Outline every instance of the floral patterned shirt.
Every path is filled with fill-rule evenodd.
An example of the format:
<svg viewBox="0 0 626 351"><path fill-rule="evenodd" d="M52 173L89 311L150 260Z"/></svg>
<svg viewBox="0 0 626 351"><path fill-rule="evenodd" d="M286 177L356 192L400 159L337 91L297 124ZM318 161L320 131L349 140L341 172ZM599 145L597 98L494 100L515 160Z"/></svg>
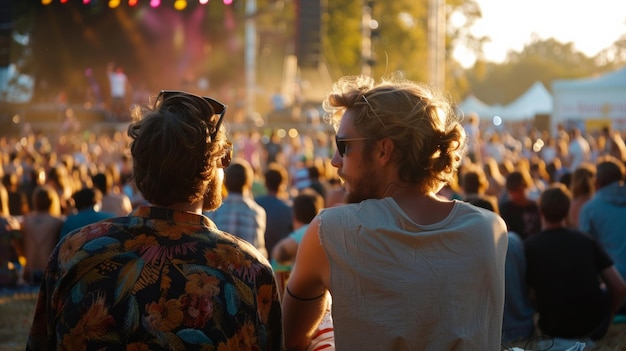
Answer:
<svg viewBox="0 0 626 351"><path fill-rule="evenodd" d="M57 245L50 258L41 287L26 350L66 349L73 350L280 350L282 338L282 324L279 300L273 273L269 264L249 243L221 231L205 216L162 208L141 206L128 216L105 220L82 228L69 234Z"/></svg>

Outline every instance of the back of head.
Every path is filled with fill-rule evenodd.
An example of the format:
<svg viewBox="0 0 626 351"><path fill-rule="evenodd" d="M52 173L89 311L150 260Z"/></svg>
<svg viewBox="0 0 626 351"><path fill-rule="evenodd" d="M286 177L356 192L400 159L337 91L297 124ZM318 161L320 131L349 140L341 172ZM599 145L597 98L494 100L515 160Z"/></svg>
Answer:
<svg viewBox="0 0 626 351"><path fill-rule="evenodd" d="M61 162L50 169L49 170L46 176L47 181L51 182L56 185L62 188L66 186L68 174L66 166Z"/></svg>
<svg viewBox="0 0 626 351"><path fill-rule="evenodd" d="M214 181L217 164L226 152L226 141L223 131L218 130L215 139L211 139L211 133L215 132L218 118L210 104L201 98L184 93L176 93L157 99L153 106L144 108L140 119L133 121L128 128L128 134L133 140L130 146L133 162L133 178L136 185L146 200L154 204L167 206L178 202L191 203L202 200L205 196L207 181Z"/></svg>
<svg viewBox="0 0 626 351"><path fill-rule="evenodd" d="M105 173L103 171L92 176L92 182L94 186L95 187L104 195L108 194L108 190L112 187L112 181L110 177Z"/></svg>
<svg viewBox="0 0 626 351"><path fill-rule="evenodd" d="M355 127L364 137L376 140L386 138L391 139L395 146L394 160L398 167L398 173L401 180L417 186L426 192L438 190L443 184L451 181L460 163L460 159L465 150L465 133L458 117L453 112L451 106L445 98L425 85L409 81L395 74L384 79L377 85L373 79L365 76L345 77L336 82L323 104L328 117L337 127L345 110L352 111Z"/></svg>
<svg viewBox="0 0 626 351"><path fill-rule="evenodd" d="M60 203L58 195L54 189L49 186L45 185L46 186L38 186L34 191L32 195L33 209L40 212L46 212L55 215L60 215Z"/></svg>
<svg viewBox="0 0 626 351"><path fill-rule="evenodd" d="M229 193L243 193L245 189L251 189L252 184L253 180L253 170L248 162L244 159L235 159L229 167L225 171L224 180L224 184L226 188Z"/></svg>
<svg viewBox="0 0 626 351"><path fill-rule="evenodd" d="M477 167L472 167L463 172L462 178L461 185L463 189L466 194L476 194L483 193L487 186L487 181L485 176L481 169Z"/></svg>
<svg viewBox="0 0 626 351"><path fill-rule="evenodd" d="M75 208L80 211L86 209L91 208L100 202L102 198L102 194L98 189L92 188L83 188L83 189L76 191L72 196L74 203Z"/></svg>
<svg viewBox="0 0 626 351"><path fill-rule="evenodd" d="M509 191L516 191L522 189L526 189L528 186L528 182L527 184L526 177L519 171L514 171L506 176L506 189Z"/></svg>
<svg viewBox="0 0 626 351"><path fill-rule="evenodd" d="M577 127L572 127L569 131L570 138L575 138L581 136L582 134L581 130Z"/></svg>
<svg viewBox="0 0 626 351"><path fill-rule="evenodd" d="M568 215L571 202L571 194L565 185L561 183L553 183L552 185L541 193L539 200L539 206L541 214L547 222L556 223L563 221Z"/></svg>
<svg viewBox="0 0 626 351"><path fill-rule="evenodd" d="M305 189L296 196L293 201L293 209L294 219L295 219L302 223L310 223L313 219L324 206L324 201L322 197L318 193L311 189Z"/></svg>
<svg viewBox="0 0 626 351"><path fill-rule="evenodd" d="M321 176L321 174L320 170L317 165L309 165L311 166L307 167L308 171L309 179L314 180L319 180Z"/></svg>
<svg viewBox="0 0 626 351"><path fill-rule="evenodd" d="M280 191L282 187L287 184L287 172L285 168L281 165L277 163L271 163L268 168L264 175L265 181L265 185L268 191L276 193Z"/></svg>
<svg viewBox="0 0 626 351"><path fill-rule="evenodd" d="M620 181L624 181L625 170L624 169L624 164L620 161L612 157L605 157L597 164L596 169L596 182L599 188L604 187L612 183Z"/></svg>
<svg viewBox="0 0 626 351"><path fill-rule="evenodd" d="M571 176L570 183L570 188L572 192L572 196L574 197L589 195L593 193L594 187L595 169L589 164L582 164L577 168L575 169Z"/></svg>

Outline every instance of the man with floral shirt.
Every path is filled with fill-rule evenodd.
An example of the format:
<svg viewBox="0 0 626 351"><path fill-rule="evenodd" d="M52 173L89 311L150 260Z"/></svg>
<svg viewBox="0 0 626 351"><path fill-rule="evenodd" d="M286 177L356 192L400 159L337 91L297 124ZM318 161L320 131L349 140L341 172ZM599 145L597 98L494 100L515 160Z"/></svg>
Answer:
<svg viewBox="0 0 626 351"><path fill-rule="evenodd" d="M280 350L282 337L280 306L274 276L267 260L250 244L218 229L201 211L218 208L222 200L221 192L224 168L230 163L230 146L220 128L226 107L218 101L182 92L162 91L152 107L146 109L142 117L129 125L134 182L151 205L139 207L128 216L105 220L70 233L62 240L51 255L41 287L27 346L29 350L61 349L82 350L117 349L140 350Z"/></svg>

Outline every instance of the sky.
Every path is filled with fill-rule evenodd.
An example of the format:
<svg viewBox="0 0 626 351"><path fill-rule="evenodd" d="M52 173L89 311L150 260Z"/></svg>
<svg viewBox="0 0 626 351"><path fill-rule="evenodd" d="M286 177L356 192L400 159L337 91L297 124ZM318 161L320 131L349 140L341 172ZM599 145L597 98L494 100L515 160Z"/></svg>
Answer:
<svg viewBox="0 0 626 351"><path fill-rule="evenodd" d="M529 43L534 32L541 40L553 38L562 43L573 42L575 49L589 56L594 56L601 50L611 46L617 39L626 34L626 0L475 0L480 6L482 13L482 18L474 23L472 31L475 35L488 35L492 40L483 46L487 61L502 62L509 50L521 51L525 44ZM454 54L464 67L470 67L476 59L461 49L457 49Z"/></svg>

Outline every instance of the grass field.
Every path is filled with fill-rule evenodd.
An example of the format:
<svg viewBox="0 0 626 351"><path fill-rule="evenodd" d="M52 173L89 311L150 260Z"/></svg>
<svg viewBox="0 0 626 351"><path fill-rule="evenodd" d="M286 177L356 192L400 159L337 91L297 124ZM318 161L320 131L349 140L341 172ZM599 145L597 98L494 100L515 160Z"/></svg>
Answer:
<svg viewBox="0 0 626 351"><path fill-rule="evenodd" d="M35 293L20 293L10 296L4 296L0 297L0 351L24 351L28 333L34 312L36 297ZM626 351L626 323L621 324L613 324L607 334L592 350L597 351ZM523 347L525 343L518 343L511 346Z"/></svg>

